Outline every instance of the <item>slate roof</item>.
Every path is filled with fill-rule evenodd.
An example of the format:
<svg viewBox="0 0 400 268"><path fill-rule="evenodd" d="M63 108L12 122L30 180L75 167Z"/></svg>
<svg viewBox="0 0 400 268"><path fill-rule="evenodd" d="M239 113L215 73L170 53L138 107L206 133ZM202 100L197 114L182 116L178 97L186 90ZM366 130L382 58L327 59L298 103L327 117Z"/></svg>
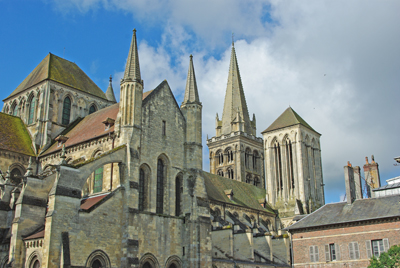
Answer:
<svg viewBox="0 0 400 268"><path fill-rule="evenodd" d="M394 195L390 196L386 196L377 198L373 198L356 200L351 204L344 202L327 204L302 219L296 223L286 228L286 230L292 230L324 226L347 223L394 217L400 216L400 195Z"/></svg>
<svg viewBox="0 0 400 268"><path fill-rule="evenodd" d="M64 131L61 134L69 138L65 143L66 148L88 141L92 139L107 135L110 133L114 132L114 125L107 130L105 130L105 126L102 122L108 118L116 120L119 109L119 103L116 103L110 106L99 110L79 120L74 122ZM56 141L41 155L47 155L54 152L61 150L62 148ZM143 101L153 91L143 92Z"/></svg>
<svg viewBox="0 0 400 268"><path fill-rule="evenodd" d="M396 188L400 188L400 182L396 183L394 183L385 185L378 188L372 189L374 192L377 191L387 190Z"/></svg>
<svg viewBox="0 0 400 268"><path fill-rule="evenodd" d="M23 81L5 100L45 80L51 80L71 87L104 99L107 99L105 94L83 71L74 63L49 53L39 64Z"/></svg>
<svg viewBox="0 0 400 268"><path fill-rule="evenodd" d="M205 181L205 185L207 193L209 199L213 201L217 201L249 208L261 211L275 214L274 210L267 204L265 208L260 205L258 201L260 199L265 199L266 193L265 189L262 189L252 185L227 178L223 177L203 171L200 171ZM233 196L232 201L227 197L224 191L231 189L233 192Z"/></svg>
<svg viewBox="0 0 400 268"><path fill-rule="evenodd" d="M30 135L23 122L19 117L14 116L10 115L0 112L0 149L2 149L14 152L20 153L31 156L35 155L32 145L32 141Z"/></svg>
<svg viewBox="0 0 400 268"><path fill-rule="evenodd" d="M286 127L300 124L309 129L317 133L307 122L303 119L290 107L288 107L269 127L262 132L263 133L268 132Z"/></svg>

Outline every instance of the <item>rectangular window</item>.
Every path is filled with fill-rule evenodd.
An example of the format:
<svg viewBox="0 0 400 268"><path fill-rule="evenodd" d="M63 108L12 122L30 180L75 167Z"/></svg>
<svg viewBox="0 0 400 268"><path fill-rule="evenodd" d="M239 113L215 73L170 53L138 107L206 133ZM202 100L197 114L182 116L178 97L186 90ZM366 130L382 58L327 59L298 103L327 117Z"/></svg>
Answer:
<svg viewBox="0 0 400 268"><path fill-rule="evenodd" d="M360 258L359 247L358 242L353 242L349 243L349 253L350 259L358 259Z"/></svg>
<svg viewBox="0 0 400 268"><path fill-rule="evenodd" d="M384 253L384 249L383 240L372 240L372 245L373 255L378 258L383 251Z"/></svg>
<svg viewBox="0 0 400 268"><path fill-rule="evenodd" d="M325 258L327 262L330 261L335 261L340 259L340 249L339 244L333 243L331 244L326 244L325 247Z"/></svg>
<svg viewBox="0 0 400 268"><path fill-rule="evenodd" d="M367 256L369 258L373 257L371 256L379 257L382 252L387 252L387 251L389 248L389 241L386 237L385 239L369 240L366 241L366 244Z"/></svg>
<svg viewBox="0 0 400 268"><path fill-rule="evenodd" d="M103 167L99 167L101 168L96 169L94 175L94 184L93 193L97 193L102 191L103 183Z"/></svg>
<svg viewBox="0 0 400 268"><path fill-rule="evenodd" d="M329 244L329 246L330 256L332 261L336 260L336 255L335 244Z"/></svg>
<svg viewBox="0 0 400 268"><path fill-rule="evenodd" d="M166 121L162 121L162 135L165 136L166 136Z"/></svg>
<svg viewBox="0 0 400 268"><path fill-rule="evenodd" d="M309 250L310 256L310 261L313 262L319 262L319 255L318 246L310 246Z"/></svg>

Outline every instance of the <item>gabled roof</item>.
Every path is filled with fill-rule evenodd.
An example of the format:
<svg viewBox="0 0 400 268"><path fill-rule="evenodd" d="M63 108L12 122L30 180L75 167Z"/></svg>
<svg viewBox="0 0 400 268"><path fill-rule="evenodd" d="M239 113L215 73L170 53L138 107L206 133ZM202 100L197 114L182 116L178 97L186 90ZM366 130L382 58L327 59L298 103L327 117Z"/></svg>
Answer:
<svg viewBox="0 0 400 268"><path fill-rule="evenodd" d="M309 129L317 133L307 122L303 119L290 107L288 107L268 128L261 133L263 133L268 132L287 127L300 124Z"/></svg>
<svg viewBox="0 0 400 268"><path fill-rule="evenodd" d="M21 119L18 117L10 115L0 112L0 149L2 149L15 152L20 153L31 156L35 155L32 145L32 141L29 133Z"/></svg>
<svg viewBox="0 0 400 268"><path fill-rule="evenodd" d="M116 119L119 109L119 104L117 103L102 109L85 117L77 124L71 130L64 134L68 139L65 143L66 148L98 137L106 135L114 131L114 125L107 130L105 130L105 126L102 122L107 118ZM58 146L58 143L54 143L50 148L45 151L43 155L46 155L51 153L62 149L61 146Z"/></svg>
<svg viewBox="0 0 400 268"><path fill-rule="evenodd" d="M69 138L65 143L65 147L67 148L71 146L97 138L108 134L114 132L114 126L111 126L109 129L105 130L105 126L102 122L108 118L116 120L119 109L119 102L108 107L102 109L85 117L79 121L74 125L74 123L61 134ZM47 155L54 152L58 151L63 148L56 143L55 143L47 149L42 155ZM152 91L148 92L144 92L142 100L145 100L147 96L149 96Z"/></svg>
<svg viewBox="0 0 400 268"><path fill-rule="evenodd" d="M267 204L265 208L261 206L258 200L265 199L266 193L265 189L262 189L252 185L242 182L223 177L203 171L200 171L204 179L207 193L209 199L213 201L217 201L225 203L244 207L275 214L274 210ZM224 190L233 190L233 195L232 200L227 197Z"/></svg>
<svg viewBox="0 0 400 268"><path fill-rule="evenodd" d="M400 195L394 195L392 196L388 196L382 197L356 200L351 204L344 202L327 204L302 219L298 222L286 228L286 229L291 230L308 228L331 225L371 220L394 217L399 217L400 215L399 203L400 199Z"/></svg>
<svg viewBox="0 0 400 268"><path fill-rule="evenodd" d="M107 99L105 94L83 71L74 63L49 53L41 62L23 81L6 99L11 97L45 80L51 80L65 85L101 98Z"/></svg>

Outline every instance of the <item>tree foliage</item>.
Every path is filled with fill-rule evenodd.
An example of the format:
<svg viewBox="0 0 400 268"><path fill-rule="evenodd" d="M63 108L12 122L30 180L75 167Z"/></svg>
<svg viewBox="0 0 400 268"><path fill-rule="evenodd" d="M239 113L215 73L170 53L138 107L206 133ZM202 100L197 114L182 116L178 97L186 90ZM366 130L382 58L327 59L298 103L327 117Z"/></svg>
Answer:
<svg viewBox="0 0 400 268"><path fill-rule="evenodd" d="M371 259L368 268L389 268L400 267L400 245L394 245L387 251L389 252L383 252L377 259L374 255Z"/></svg>

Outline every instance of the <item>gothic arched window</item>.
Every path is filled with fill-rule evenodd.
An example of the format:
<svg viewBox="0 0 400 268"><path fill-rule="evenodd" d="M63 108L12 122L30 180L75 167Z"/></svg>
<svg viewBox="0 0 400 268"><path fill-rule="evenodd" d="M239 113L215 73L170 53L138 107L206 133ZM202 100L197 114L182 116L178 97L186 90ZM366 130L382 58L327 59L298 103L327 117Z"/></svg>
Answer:
<svg viewBox="0 0 400 268"><path fill-rule="evenodd" d="M260 179L257 177L255 177L254 180L254 186L258 186L260 183Z"/></svg>
<svg viewBox="0 0 400 268"><path fill-rule="evenodd" d="M224 174L222 170L218 170L217 173L218 175L223 177L224 175Z"/></svg>
<svg viewBox="0 0 400 268"><path fill-rule="evenodd" d="M11 110L12 111L12 115L17 116L18 116L18 105L15 103Z"/></svg>
<svg viewBox="0 0 400 268"><path fill-rule="evenodd" d="M252 181L251 175L249 174L247 174L246 177L246 183L251 183Z"/></svg>
<svg viewBox="0 0 400 268"><path fill-rule="evenodd" d="M276 179L277 189L278 191L282 191L283 189L282 170L281 155L280 146L279 142L276 141L274 145L275 161L275 167Z"/></svg>
<svg viewBox="0 0 400 268"><path fill-rule="evenodd" d="M217 154L219 165L222 165L224 161L223 157L223 153L220 151L218 152L217 153Z"/></svg>
<svg viewBox="0 0 400 268"><path fill-rule="evenodd" d="M156 207L156 213L161 214L163 213L163 207L164 189L164 179L165 173L164 175L165 170L163 169L165 169L163 161L160 159L158 159L157 168L157 188Z"/></svg>
<svg viewBox="0 0 400 268"><path fill-rule="evenodd" d="M144 210L144 206L145 190L145 173L143 169L141 168L140 167L139 178L139 202L138 207L139 211L143 211Z"/></svg>
<svg viewBox="0 0 400 268"><path fill-rule="evenodd" d="M22 173L20 169L19 168L15 168L13 169L12 169L10 174L10 178L13 183L18 184L21 182L22 178Z"/></svg>
<svg viewBox="0 0 400 268"><path fill-rule="evenodd" d="M181 208L182 190L182 178L179 176L176 177L175 186L175 216L180 216L181 212Z"/></svg>
<svg viewBox="0 0 400 268"><path fill-rule="evenodd" d="M227 174L228 178L233 179L234 179L233 174L234 176L234 173L232 169L230 167L227 171Z"/></svg>
<svg viewBox="0 0 400 268"><path fill-rule="evenodd" d="M245 167L248 168L250 167L250 158L251 152L249 148L247 148L245 152Z"/></svg>
<svg viewBox="0 0 400 268"><path fill-rule="evenodd" d="M68 125L70 123L71 105L71 99L68 97L67 96L64 100L62 114L62 124L64 125Z"/></svg>
<svg viewBox="0 0 400 268"><path fill-rule="evenodd" d="M233 153L231 149L230 148L226 150L227 157L227 161L230 163L231 162L233 162Z"/></svg>
<svg viewBox="0 0 400 268"><path fill-rule="evenodd" d="M32 96L31 100L30 101L29 111L28 120L28 124L32 124L34 119L35 112L35 108L36 100L35 96Z"/></svg>
<svg viewBox="0 0 400 268"><path fill-rule="evenodd" d="M257 151L254 151L253 154L253 170L256 170L257 168L257 161L258 155Z"/></svg>
<svg viewBox="0 0 400 268"><path fill-rule="evenodd" d="M295 188L294 180L293 161L292 144L290 140L290 139L287 138L286 141L286 157L288 176L290 190Z"/></svg>
<svg viewBox="0 0 400 268"><path fill-rule="evenodd" d="M91 114L95 112L96 112L97 109L96 108L94 104L90 106L89 110L89 114Z"/></svg>
<svg viewBox="0 0 400 268"><path fill-rule="evenodd" d="M94 180L93 193L97 193L102 191L103 187L103 167L99 167L101 168L96 169L94 173Z"/></svg>

